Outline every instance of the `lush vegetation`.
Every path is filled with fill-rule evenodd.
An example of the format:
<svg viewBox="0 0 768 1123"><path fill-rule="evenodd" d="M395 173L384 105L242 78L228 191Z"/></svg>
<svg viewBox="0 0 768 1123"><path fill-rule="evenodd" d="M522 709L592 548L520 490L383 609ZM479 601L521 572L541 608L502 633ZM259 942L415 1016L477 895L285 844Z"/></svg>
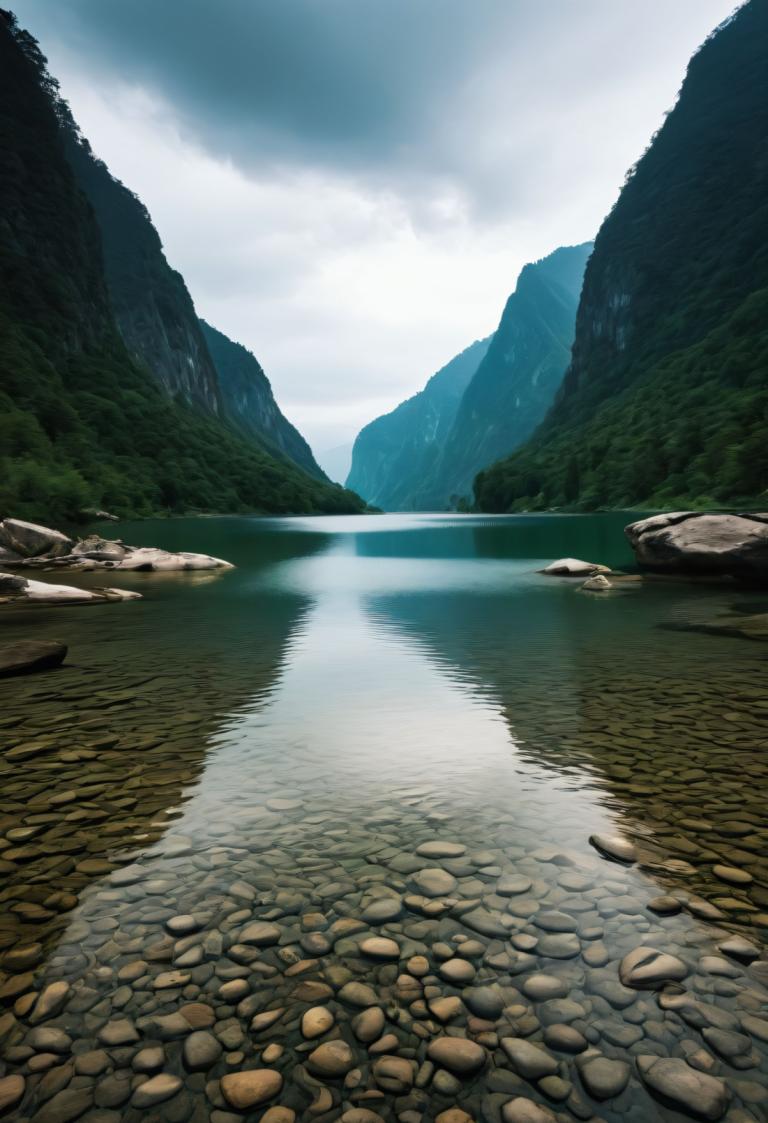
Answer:
<svg viewBox="0 0 768 1123"><path fill-rule="evenodd" d="M752 0L714 34L692 60L677 104L639 163L632 169L617 204L599 232L585 276L571 365L552 410L526 446L476 477L475 494L480 509L499 511L551 507L765 505L768 486L768 5Z"/></svg>
<svg viewBox="0 0 768 1123"><path fill-rule="evenodd" d="M55 522L75 517L84 507L99 506L123 515L188 510L262 511L267 512L356 511L363 506L356 495L306 475L300 468L275 458L188 403L170 398L129 354L117 330L104 277L100 237L92 209L78 187L64 153L61 119L66 113L34 39L0 15L0 367L0 512Z"/></svg>

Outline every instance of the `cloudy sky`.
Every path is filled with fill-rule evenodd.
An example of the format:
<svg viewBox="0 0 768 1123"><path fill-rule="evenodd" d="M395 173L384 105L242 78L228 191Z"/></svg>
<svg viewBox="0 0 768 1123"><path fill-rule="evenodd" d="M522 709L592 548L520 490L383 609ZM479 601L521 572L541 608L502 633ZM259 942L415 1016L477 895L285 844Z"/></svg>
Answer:
<svg viewBox="0 0 768 1123"><path fill-rule="evenodd" d="M85 134L113 172L143 199L154 218L171 263L184 274L200 315L253 350L266 369L284 411L300 426L318 453L352 439L362 425L417 390L430 374L475 339L492 331L521 266L559 246L589 240L612 204L624 177L673 103L690 54L735 5L729 0L329 0L14 0L18 19L37 37Z"/></svg>

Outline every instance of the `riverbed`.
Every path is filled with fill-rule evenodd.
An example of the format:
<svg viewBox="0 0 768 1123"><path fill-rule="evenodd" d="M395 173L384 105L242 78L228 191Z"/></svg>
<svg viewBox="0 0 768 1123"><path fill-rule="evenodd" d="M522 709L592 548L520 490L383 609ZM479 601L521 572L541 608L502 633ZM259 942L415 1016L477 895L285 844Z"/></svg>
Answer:
<svg viewBox="0 0 768 1123"><path fill-rule="evenodd" d="M37 1122L259 1118L272 1107L268 1123L302 1119L417 1123L453 1109L492 1123L587 1120L765 1119L768 1108L768 755L767 645L699 630L723 614L754 611L759 596L736 586L625 580L609 593L584 593L577 582L537 572L556 556L577 556L632 572L633 558L621 532L630 515L589 516L375 516L279 519L213 518L116 524L109 537L226 557L238 567L222 573L110 574L109 583L142 592L143 600L105 606L8 610L0 620L3 636L63 640L71 650L61 670L0 683L0 1026L10 1111ZM624 840L631 861L611 860L592 837ZM104 575L66 575L78 584L104 584ZM647 970L626 966L642 946Z"/></svg>

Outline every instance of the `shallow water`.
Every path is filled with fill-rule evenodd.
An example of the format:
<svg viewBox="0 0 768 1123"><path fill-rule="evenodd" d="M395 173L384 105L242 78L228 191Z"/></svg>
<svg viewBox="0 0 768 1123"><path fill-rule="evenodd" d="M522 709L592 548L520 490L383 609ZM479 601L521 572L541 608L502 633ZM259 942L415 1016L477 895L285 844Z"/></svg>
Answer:
<svg viewBox="0 0 768 1123"><path fill-rule="evenodd" d="M106 606L3 612L2 634L64 639L71 651L61 671L0 683L0 972L0 1028L7 1076L24 1075L23 1097L8 1110L43 1123L72 1119L232 1119L225 1074L268 1068L283 1077L280 1090L242 1113L256 1119L277 1103L307 1118L376 1123L357 1109L412 1123L458 1106L474 1119L517 1123L526 1098L562 1119L673 1120L686 1117L642 1081L637 1057L674 1057L723 1083L695 1089L689 1111L734 1121L765 1118L768 1101L768 831L766 822L768 693L764 644L691 630L725 612L753 609L756 595L727 586L630 581L608 595L582 593L575 582L538 575L542 563L566 554L631 568L621 515L500 517L397 516L269 520L221 518L122 524L113 531L130 542L204 551L231 559L239 568L222 574L108 576L146 599ZM682 962L651 988L620 985L618 963L637 946L655 947ZM632 865L608 861L588 842L592 833L620 834L639 850ZM431 1043L446 1037L478 1044L467 1073ZM374 1041L355 1020L365 1000L384 1011ZM736 957L717 948L736 933L763 951ZM302 1016L320 1005L330 1026L310 1040ZM677 896L679 912L661 917L647 903L662 894ZM545 1050L533 1065L507 1039L521 1039ZM335 1076L317 1046L337 1039ZM565 1050L564 1024L581 1036L580 1054ZM397 941L380 949L367 950L371 935ZM348 981L374 988L360 998Z"/></svg>

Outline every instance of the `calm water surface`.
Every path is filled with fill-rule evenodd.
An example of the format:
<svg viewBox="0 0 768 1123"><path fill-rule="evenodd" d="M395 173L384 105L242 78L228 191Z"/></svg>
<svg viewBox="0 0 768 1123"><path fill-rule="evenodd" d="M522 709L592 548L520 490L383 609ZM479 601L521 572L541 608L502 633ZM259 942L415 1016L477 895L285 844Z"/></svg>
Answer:
<svg viewBox="0 0 768 1123"><path fill-rule="evenodd" d="M536 572L555 556L572 555L632 569L621 516L391 516L269 520L225 518L121 524L108 532L133 543L205 551L237 563L225 574L109 576L145 600L108 606L2 612L2 635L62 638L71 650L61 671L0 683L0 1041L0 1109L37 1122L259 1118L276 1104L304 1119L417 1123L454 1108L491 1123L587 1120L765 1119L768 1102L768 826L766 822L768 697L765 645L696 630L726 612L755 610L759 595L723 586L631 581L602 596ZM618 965L640 945L671 955L638 985L622 985ZM632 865L608 861L588 842L593 833L622 836L638 850ZM641 1073L657 1058L676 1058L664 1095ZM647 904L662 895L674 897L661 915ZM265 1069L275 1075L233 1080L231 1075ZM105 583L102 574L73 578L84 585ZM272 1112L267 1123L290 1123L291 1114Z"/></svg>

